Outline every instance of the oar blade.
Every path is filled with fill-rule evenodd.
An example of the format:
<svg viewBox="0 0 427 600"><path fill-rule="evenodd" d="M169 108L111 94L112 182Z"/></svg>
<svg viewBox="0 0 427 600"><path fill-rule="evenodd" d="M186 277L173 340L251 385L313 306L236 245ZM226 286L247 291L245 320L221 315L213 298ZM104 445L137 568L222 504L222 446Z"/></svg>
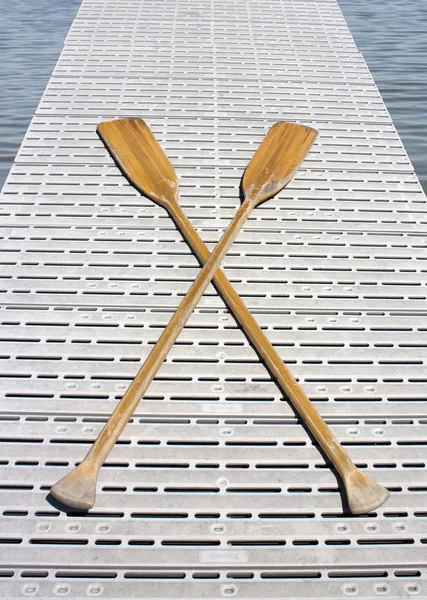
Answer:
<svg viewBox="0 0 427 600"><path fill-rule="evenodd" d="M292 178L308 153L318 134L317 130L302 125L284 122L279 122L272 127L259 147L245 171L242 184L245 197L249 197L254 200L254 205L257 205L278 193Z"/></svg>
<svg viewBox="0 0 427 600"><path fill-rule="evenodd" d="M165 206L177 201L179 188L176 174L168 158L144 121L139 118L126 118L100 123L97 128L97 132L110 152L115 161L124 174L135 187L161 205Z"/></svg>

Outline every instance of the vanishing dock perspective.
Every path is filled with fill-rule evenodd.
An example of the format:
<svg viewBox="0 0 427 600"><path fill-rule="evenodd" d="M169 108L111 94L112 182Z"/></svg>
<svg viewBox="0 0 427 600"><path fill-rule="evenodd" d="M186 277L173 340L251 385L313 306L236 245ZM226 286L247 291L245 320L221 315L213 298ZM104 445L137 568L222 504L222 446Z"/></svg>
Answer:
<svg viewBox="0 0 427 600"><path fill-rule="evenodd" d="M427 421L426 320L427 200L380 94L335 0L84 0L0 196L1 251L0 284L0 470L1 525L0 598L70 598L329 598L427 597ZM319 132L304 149L286 187L251 212L221 265L227 279L209 285L99 472L96 501L86 512L60 504L50 493L52 486L82 462L200 272L201 264L174 222L175 216L133 186L123 173L126 160L97 128L102 123L131 117L144 120L172 164L179 182L179 205L198 235L212 252L237 212L247 191L241 181L246 168L275 122L289 122ZM258 336L267 340L310 400L359 471L384 488L383 504L357 515L312 421L296 411L273 365L252 342ZM231 314L246 310L235 304L233 287L260 326L254 335Z"/></svg>

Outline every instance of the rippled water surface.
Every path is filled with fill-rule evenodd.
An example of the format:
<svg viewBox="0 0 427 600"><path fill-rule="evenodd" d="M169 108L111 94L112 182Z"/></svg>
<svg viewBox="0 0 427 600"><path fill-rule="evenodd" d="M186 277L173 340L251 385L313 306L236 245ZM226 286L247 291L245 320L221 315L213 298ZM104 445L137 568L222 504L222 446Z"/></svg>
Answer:
<svg viewBox="0 0 427 600"><path fill-rule="evenodd" d="M352 34L367 63L385 102L425 191L427 190L427 0L338 0L340 6Z"/></svg>
<svg viewBox="0 0 427 600"><path fill-rule="evenodd" d="M20 144L61 51L64 40L82 0L0 0L0 189L3 184Z"/></svg>
<svg viewBox="0 0 427 600"><path fill-rule="evenodd" d="M427 76L427 1L421 0L338 0L353 35L368 64L401 136L423 186L427 191ZM0 188L3 183L60 52L63 41L82 0L0 0L0 156Z"/></svg>

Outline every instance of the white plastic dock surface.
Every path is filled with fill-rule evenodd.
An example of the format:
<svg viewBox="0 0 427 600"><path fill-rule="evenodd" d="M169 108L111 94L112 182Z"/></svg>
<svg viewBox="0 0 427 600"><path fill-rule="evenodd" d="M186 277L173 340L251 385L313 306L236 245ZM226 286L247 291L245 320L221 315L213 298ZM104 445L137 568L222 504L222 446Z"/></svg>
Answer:
<svg viewBox="0 0 427 600"><path fill-rule="evenodd" d="M84 0L1 196L1 434L1 597L67 598L378 598L427 597L426 353L427 201L376 87L334 0ZM51 485L81 460L198 272L198 263L164 211L137 193L120 174L94 131L98 122L123 116L141 116L149 124L176 168L181 184L182 205L211 249L236 211L240 178L255 149L275 120L292 120L316 127L321 135L294 180L276 198L255 211L224 262L227 275L359 467L389 488L392 497L375 513L354 518L344 510L337 479L211 286L101 472L97 506L86 515L61 512L45 500Z"/></svg>

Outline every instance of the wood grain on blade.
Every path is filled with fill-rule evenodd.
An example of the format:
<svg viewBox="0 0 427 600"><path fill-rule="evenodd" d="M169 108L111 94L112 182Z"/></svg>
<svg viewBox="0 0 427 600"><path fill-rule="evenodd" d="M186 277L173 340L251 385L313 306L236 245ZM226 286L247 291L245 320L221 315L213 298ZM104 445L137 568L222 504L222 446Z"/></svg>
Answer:
<svg viewBox="0 0 427 600"><path fill-rule="evenodd" d="M106 146L117 164L125 176L137 189L163 206L177 201L179 189L177 177L172 165L148 127L141 118L126 118L102 123L98 125L97 131Z"/></svg>
<svg viewBox="0 0 427 600"><path fill-rule="evenodd" d="M284 122L279 122L272 127L262 142L245 171L242 184L245 196L253 199L256 205L268 199L280 191L292 178L303 161L318 134L317 130L302 125Z"/></svg>

